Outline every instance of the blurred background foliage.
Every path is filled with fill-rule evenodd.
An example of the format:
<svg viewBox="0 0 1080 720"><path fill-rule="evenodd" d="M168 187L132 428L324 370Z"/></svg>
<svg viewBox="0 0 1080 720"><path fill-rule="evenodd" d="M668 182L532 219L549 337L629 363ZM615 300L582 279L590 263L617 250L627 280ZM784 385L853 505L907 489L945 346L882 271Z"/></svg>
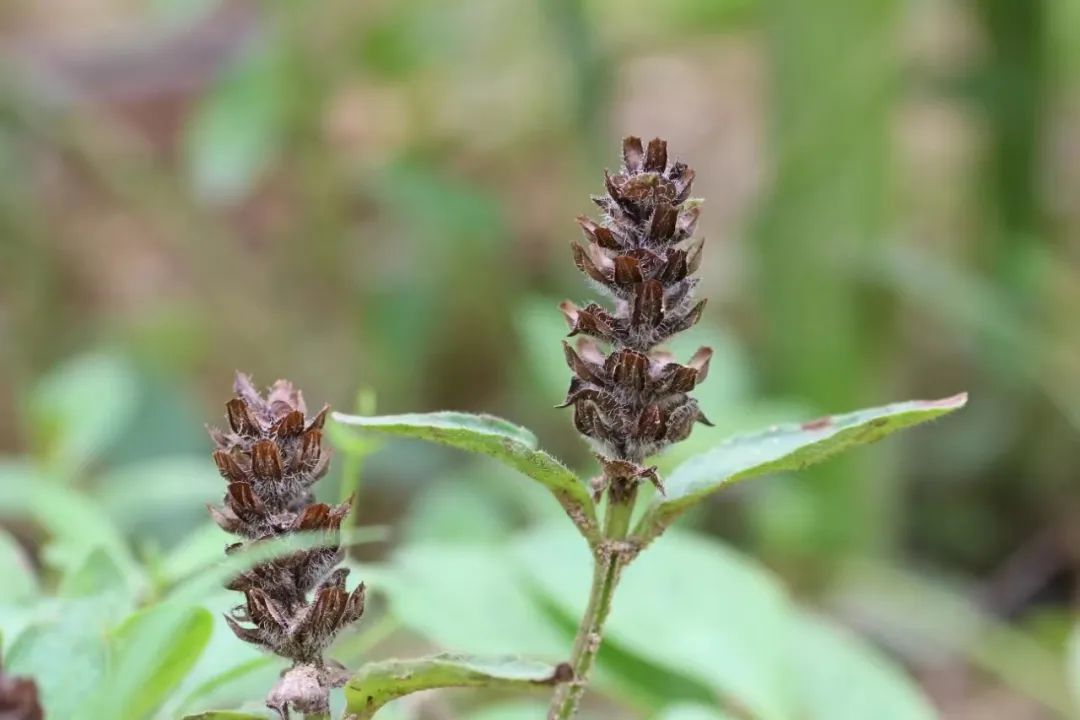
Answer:
<svg viewBox="0 0 1080 720"><path fill-rule="evenodd" d="M285 375L305 389L309 402L384 412L454 409L495 412L536 430L545 446L587 472L590 457L557 404L567 384L556 301L590 296L566 249L624 134L660 135L698 171L707 253L702 270L707 320L675 344L682 355L708 343L717 353L700 401L719 429L699 429L661 465L778 419L970 390L971 406L948 421L796 477L781 477L729 491L693 517L694 527L761 559L801 601L864 631L914 671L944 718L1037 718L1069 714L1066 654L1080 596L1080 10L1078 0L667 0L380 0L308 3L213 0L8 0L0 15L0 465L1 567L37 567L1 595L13 603L62 578L76 595L99 546L145 599L195 570L221 542L205 525L203 506L221 495L202 426L219 420L234 367L265 383ZM400 604L353 639L344 660L428 643L475 651L516 649L557 656L572 628L564 603L546 594L547 625L516 619L529 607L500 571L509 539L542 588L554 551L536 551L549 504L502 469L416 443L375 446L341 436L336 482L360 490L359 523L393 526L389 541L356 548L369 584ZM695 719L713 691L674 654L632 647L615 629L601 694L631 716ZM212 655L238 674L186 697L258 698L273 667L215 631ZM472 612L478 594L460 578L483 578L490 615ZM482 717L535 717L536 707L511 703ZM718 610L740 595L720 582L712 589ZM15 612L3 626L7 638L34 619ZM708 602L683 613L706 628ZM695 567L672 549L670 563Z"/></svg>

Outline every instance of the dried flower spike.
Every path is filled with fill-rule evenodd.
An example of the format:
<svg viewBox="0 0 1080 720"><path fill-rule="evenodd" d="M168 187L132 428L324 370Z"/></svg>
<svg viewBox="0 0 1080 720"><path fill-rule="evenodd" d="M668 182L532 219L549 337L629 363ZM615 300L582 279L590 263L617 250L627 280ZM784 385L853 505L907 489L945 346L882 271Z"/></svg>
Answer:
<svg viewBox="0 0 1080 720"><path fill-rule="evenodd" d="M351 501L334 506L314 502L311 487L328 472L329 456L322 448L322 430L329 407L308 418L302 394L287 381L277 380L264 400L248 378L238 372L234 387L235 396L226 404L228 431L210 430L216 448L212 458L228 484L222 508L208 508L218 526L245 539L225 549L228 553L268 539L296 532L325 532L326 544L260 564L234 578L226 587L243 593L245 600L225 620L238 637L294 662L290 675L311 680L304 683L279 683L268 704L287 719L289 706L305 712L318 712L328 701L328 689L339 682L338 671L326 667L322 655L340 629L359 619L364 609L364 587L362 583L349 592L346 587L347 569L333 569L343 558L338 536L342 521L349 512ZM282 692L292 686L305 688L303 693Z"/></svg>
<svg viewBox="0 0 1080 720"><path fill-rule="evenodd" d="M570 327L570 336L585 335L574 347L564 342L566 361L574 374L564 406L574 406L574 426L594 445L604 469L596 494L609 487L614 500L624 499L643 478L662 488L655 468L642 466L643 461L669 444L687 438L695 422L710 424L688 393L706 377L712 350L703 347L683 366L656 346L699 321L706 301L693 301L697 279L691 276L701 264L703 240L692 240L700 205L689 199L694 172L682 162L668 162L666 141L654 138L644 149L640 138L628 137L623 141L623 166L617 175L605 174L606 194L593 198L604 214L599 223L585 217L577 218L588 242L586 248L574 242L571 247L576 266L614 302L611 311L593 302L582 308L567 301L560 306ZM606 356L594 340L601 341L612 348Z"/></svg>
<svg viewBox="0 0 1080 720"><path fill-rule="evenodd" d="M39 701L37 686L33 680L29 678L6 675L0 667L0 720L43 720L44 713Z"/></svg>

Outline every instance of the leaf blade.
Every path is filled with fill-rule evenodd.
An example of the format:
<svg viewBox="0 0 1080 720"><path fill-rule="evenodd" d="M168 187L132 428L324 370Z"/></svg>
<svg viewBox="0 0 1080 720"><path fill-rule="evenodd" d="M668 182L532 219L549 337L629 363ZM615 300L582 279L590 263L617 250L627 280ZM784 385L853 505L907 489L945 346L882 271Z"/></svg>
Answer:
<svg viewBox="0 0 1080 720"><path fill-rule="evenodd" d="M406 660L392 660L368 664L350 679L345 688L348 711L356 714L357 720L369 720L386 703L411 693L430 689L454 687L492 687L509 690L552 685L570 680L570 667L565 663L555 666L510 656L496 656L486 657L445 654L425 658Z"/></svg>
<svg viewBox="0 0 1080 720"><path fill-rule="evenodd" d="M658 499L638 524L635 534L643 545L651 541L688 508L725 486L741 480L774 472L801 469L822 462L847 449L874 442L898 430L935 419L963 407L967 401L967 393L936 400L914 400L825 417L799 424L779 425L760 433L736 436L709 451L683 462L665 481L667 496Z"/></svg>
<svg viewBox="0 0 1080 720"><path fill-rule="evenodd" d="M526 429L495 416L453 412L382 416L360 416L334 413L333 418L337 422L392 436L420 439L450 447L488 455L514 468L543 485L557 500L590 544L598 543L599 535L595 506L588 490L578 477L551 455L539 449L536 437Z"/></svg>

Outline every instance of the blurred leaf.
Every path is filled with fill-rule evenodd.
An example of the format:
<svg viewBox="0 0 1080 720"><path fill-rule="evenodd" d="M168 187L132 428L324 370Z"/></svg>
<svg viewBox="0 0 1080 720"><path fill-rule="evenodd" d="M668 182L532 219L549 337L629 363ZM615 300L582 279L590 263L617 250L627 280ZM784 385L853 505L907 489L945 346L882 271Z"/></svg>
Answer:
<svg viewBox="0 0 1080 720"><path fill-rule="evenodd" d="M727 714L715 708L699 705L680 704L669 708L659 715L655 720L733 720L733 716Z"/></svg>
<svg viewBox="0 0 1080 720"><path fill-rule="evenodd" d="M877 720L934 720L936 713L902 669L889 661L854 635L808 613L798 613L792 635L794 667L792 673L803 716L808 720L864 720L871 717Z"/></svg>
<svg viewBox="0 0 1080 720"><path fill-rule="evenodd" d="M151 657L138 656L134 662L124 655L133 648L133 641L148 627L174 620L159 606L135 613L114 633L119 657L117 667L128 674L121 687L127 692L111 697L111 702L125 710L125 717L140 718L148 716L162 704L196 663L210 638L214 622L210 612L202 608L191 609L172 625L164 643L159 644L156 651Z"/></svg>
<svg viewBox="0 0 1080 720"><path fill-rule="evenodd" d="M566 335L567 329L565 320L557 309L559 301L548 297L531 297L517 305L514 314L516 329L525 354L527 375L519 381L532 395L535 401L551 406L561 402L565 396L570 376L562 346L555 339Z"/></svg>
<svg viewBox="0 0 1080 720"><path fill-rule="evenodd" d="M164 544L181 537L206 518L206 503L220 500L225 484L212 462L203 456L158 457L133 463L114 469L101 478L100 501L115 523L129 534L153 538Z"/></svg>
<svg viewBox="0 0 1080 720"><path fill-rule="evenodd" d="M452 481L442 480L422 488L413 500L404 528L404 537L409 544L421 543L425 541L476 542L494 542L506 537L510 531L510 523L497 499L485 493L484 488Z"/></svg>
<svg viewBox="0 0 1080 720"><path fill-rule="evenodd" d="M36 596L39 588L37 578L32 565L24 550L12 536L0 529L0 575L4 580L0 585L0 603L17 603L28 600Z"/></svg>
<svg viewBox="0 0 1080 720"><path fill-rule="evenodd" d="M62 576L57 592L62 597L88 597L108 593L124 592L126 588L124 575L110 554L102 547L93 547L86 556L81 564L72 568Z"/></svg>
<svg viewBox="0 0 1080 720"><path fill-rule="evenodd" d="M214 711L209 711L191 715L184 716L184 720L265 720L270 717L268 714L259 714L229 710L218 710Z"/></svg>
<svg viewBox="0 0 1080 720"><path fill-rule="evenodd" d="M625 569L608 623L605 639L677 673L698 680L731 697L763 720L793 717L787 676L788 600L779 586L766 572L720 544L683 532L672 532ZM566 613L579 618L588 595L592 562L589 552L559 527L548 527L527 534L518 545L520 565L531 574L539 589Z"/></svg>
<svg viewBox="0 0 1080 720"><path fill-rule="evenodd" d="M187 534L184 540L163 557L155 569L163 582L167 585L177 582L219 561L222 557L224 547L235 539L212 522L208 522L197 529Z"/></svg>
<svg viewBox="0 0 1080 720"><path fill-rule="evenodd" d="M249 678L261 677L269 671L270 676L262 686L270 687L273 681L271 677L279 674L284 660L271 656L263 655L258 657L250 658L219 673L197 685L184 699L179 707L186 709L202 704L208 703L209 699L217 695L221 689L232 685ZM235 645L234 638L227 638L230 645ZM210 648L206 654L212 654L214 649Z"/></svg>
<svg viewBox="0 0 1080 720"><path fill-rule="evenodd" d="M98 457L117 441L133 417L138 393L132 370L122 359L108 355L85 355L70 360L56 368L37 383L31 396L29 411L30 431L35 447L48 465L59 471L61 479L69 481L82 466Z"/></svg>
<svg viewBox="0 0 1080 720"><path fill-rule="evenodd" d="M800 470L828 459L847 449L874 442L900 429L934 419L964 406L967 400L966 393L933 401L911 401L822 418L800 424L778 426L761 433L735 437L711 450L684 463L665 479L666 496L653 504L634 532L646 542L654 538L687 509L728 484L768 473L786 470Z"/></svg>
<svg viewBox="0 0 1080 720"><path fill-rule="evenodd" d="M280 43L263 42L241 60L196 107L186 128L187 161L192 182L198 195L211 202L229 204L247 196L266 169L278 156L283 136L286 108L285 59L279 49Z"/></svg>
<svg viewBox="0 0 1080 720"><path fill-rule="evenodd" d="M389 595L390 612L410 628L446 649L495 654L519 652L540 657L559 658L568 650L572 638L547 620L523 586L515 568L496 547L458 544L435 543L406 547L395 554L378 587Z"/></svg>
<svg viewBox="0 0 1080 720"><path fill-rule="evenodd" d="M53 540L48 557L62 569L70 569L83 562L90 551L97 547L103 548L122 571L130 584L135 585L141 582L141 573L121 535L92 499L75 489L58 483L32 466L24 463L0 461L0 515L18 515L31 517L48 530Z"/></svg>
<svg viewBox="0 0 1080 720"><path fill-rule="evenodd" d="M350 679L345 689L348 711L355 713L358 720L372 718L381 707L392 700L415 692L437 688L460 687L479 687L508 690L554 685L567 679L571 672L565 664L559 667L511 656L489 657L444 654L426 658L407 660L390 660L366 665Z"/></svg>
<svg viewBox="0 0 1080 720"><path fill-rule="evenodd" d="M333 418L339 422L390 435L415 438L491 456L515 468L545 486L556 498L585 537L592 543L598 540L598 532L594 504L583 482L552 456L539 449L536 437L526 429L496 417L453 412L367 417L334 413Z"/></svg>
<svg viewBox="0 0 1080 720"><path fill-rule="evenodd" d="M83 718L84 702L99 687L107 665L108 656L102 629L80 611L84 606L79 603L68 603L57 621L28 628L19 635L4 658L5 670L13 674L33 677L37 682L46 718Z"/></svg>

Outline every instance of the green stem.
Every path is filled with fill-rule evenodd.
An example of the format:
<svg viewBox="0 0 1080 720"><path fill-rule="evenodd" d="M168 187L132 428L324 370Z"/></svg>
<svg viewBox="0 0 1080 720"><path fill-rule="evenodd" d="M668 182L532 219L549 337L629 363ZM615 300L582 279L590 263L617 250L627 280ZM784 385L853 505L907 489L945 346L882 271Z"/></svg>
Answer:
<svg viewBox="0 0 1080 720"><path fill-rule="evenodd" d="M604 539L596 550L593 582L587 607L574 642L570 663L574 673L574 679L557 690L550 706L548 716L549 720L569 720L575 716L588 682L589 675L602 642L603 628L610 611L612 601L621 570L627 560L623 550L619 545L627 536L636 493L631 491L630 496L622 502L609 502L605 518Z"/></svg>

